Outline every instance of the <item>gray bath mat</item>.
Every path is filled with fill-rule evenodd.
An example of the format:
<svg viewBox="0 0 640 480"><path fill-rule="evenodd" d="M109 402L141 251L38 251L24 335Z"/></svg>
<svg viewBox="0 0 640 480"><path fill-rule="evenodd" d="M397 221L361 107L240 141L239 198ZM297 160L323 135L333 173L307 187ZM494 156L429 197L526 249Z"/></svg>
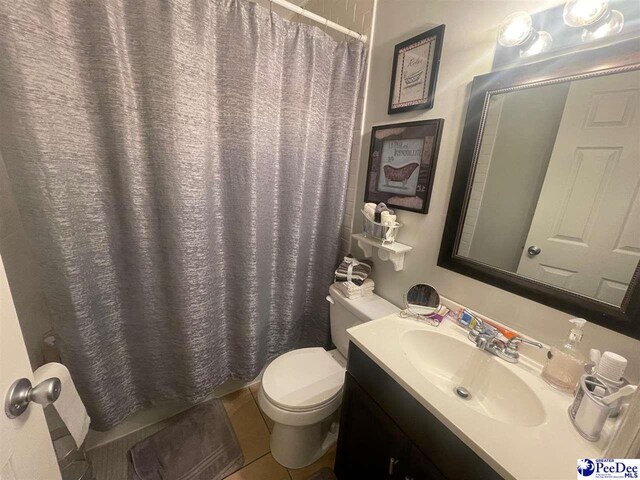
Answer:
<svg viewBox="0 0 640 480"><path fill-rule="evenodd" d="M331 469L325 467L318 471L314 473L314 474L307 478L307 480L336 480L336 477L334 473Z"/></svg>
<svg viewBox="0 0 640 480"><path fill-rule="evenodd" d="M218 480L228 475L243 465L243 456L234 431L221 401L214 399L185 411L176 422L136 444L129 452L130 470L132 480Z"/></svg>

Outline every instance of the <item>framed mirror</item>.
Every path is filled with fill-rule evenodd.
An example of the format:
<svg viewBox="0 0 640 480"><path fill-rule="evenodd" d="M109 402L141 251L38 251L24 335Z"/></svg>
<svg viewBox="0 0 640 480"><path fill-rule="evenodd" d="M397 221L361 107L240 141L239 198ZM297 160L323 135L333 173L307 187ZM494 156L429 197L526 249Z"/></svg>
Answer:
<svg viewBox="0 0 640 480"><path fill-rule="evenodd" d="M640 338L640 39L632 39L617 44L476 77L473 83L438 265L581 317L636 338Z"/></svg>

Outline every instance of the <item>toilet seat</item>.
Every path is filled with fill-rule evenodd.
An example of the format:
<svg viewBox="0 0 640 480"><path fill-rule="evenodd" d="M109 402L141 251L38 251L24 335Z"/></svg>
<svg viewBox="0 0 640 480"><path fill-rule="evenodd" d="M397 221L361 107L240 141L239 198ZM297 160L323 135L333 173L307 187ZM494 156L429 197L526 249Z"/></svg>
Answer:
<svg viewBox="0 0 640 480"><path fill-rule="evenodd" d="M264 371L261 388L264 394L269 401L281 409L293 412L304 412L322 408L336 399L341 393L344 382L345 368L328 352L321 347L294 350L282 355L273 361Z"/></svg>

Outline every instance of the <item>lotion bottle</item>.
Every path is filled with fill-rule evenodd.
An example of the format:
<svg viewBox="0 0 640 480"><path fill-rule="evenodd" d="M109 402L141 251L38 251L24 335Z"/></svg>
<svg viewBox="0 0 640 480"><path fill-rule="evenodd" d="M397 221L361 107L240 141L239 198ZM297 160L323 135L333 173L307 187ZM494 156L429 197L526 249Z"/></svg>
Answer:
<svg viewBox="0 0 640 480"><path fill-rule="evenodd" d="M549 358L542 371L542 376L549 384L558 389L568 392L573 392L578 384L581 377L585 372L584 368L586 363L586 358L579 348L579 344L583 336L583 328L586 323L586 319L577 318L569 320L573 325L568 340L563 344L552 346L548 356Z"/></svg>

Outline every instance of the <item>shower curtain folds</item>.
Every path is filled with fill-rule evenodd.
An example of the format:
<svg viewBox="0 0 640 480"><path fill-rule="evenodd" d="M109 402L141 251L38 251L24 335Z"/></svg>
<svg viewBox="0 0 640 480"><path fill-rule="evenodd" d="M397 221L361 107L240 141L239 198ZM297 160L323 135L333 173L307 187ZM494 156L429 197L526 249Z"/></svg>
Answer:
<svg viewBox="0 0 640 480"><path fill-rule="evenodd" d="M337 258L356 103L367 51L360 41L336 42L317 28L288 22L245 0L50 0L0 1L0 147L21 216L39 260L51 317L64 359L93 420L92 428L109 429L138 409L171 398L197 403L228 379L253 380L268 360L293 348L328 344L329 336L326 294Z"/></svg>

